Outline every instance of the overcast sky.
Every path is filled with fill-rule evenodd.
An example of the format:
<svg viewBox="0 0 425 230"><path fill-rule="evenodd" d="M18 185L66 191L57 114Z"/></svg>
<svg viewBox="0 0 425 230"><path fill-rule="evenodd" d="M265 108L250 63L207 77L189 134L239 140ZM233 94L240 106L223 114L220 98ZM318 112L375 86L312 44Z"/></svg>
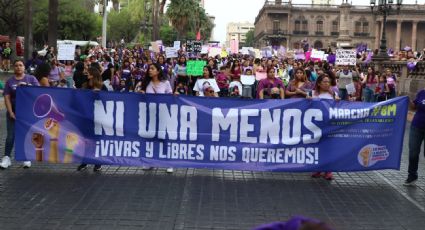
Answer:
<svg viewBox="0 0 425 230"><path fill-rule="evenodd" d="M224 43L226 39L226 27L228 23L233 22L242 22L246 21L254 23L255 18L260 10L264 4L265 0L205 0L205 8L207 13L215 17L215 24L214 35L213 40L217 40ZM369 5L370 0L348 0L354 2L354 5ZM293 4L310 4L312 0L293 0ZM414 4L416 0L404 0L403 3L408 4ZM424 4L425 0L417 0L419 4ZM340 4L342 0L335 0L335 4Z"/></svg>

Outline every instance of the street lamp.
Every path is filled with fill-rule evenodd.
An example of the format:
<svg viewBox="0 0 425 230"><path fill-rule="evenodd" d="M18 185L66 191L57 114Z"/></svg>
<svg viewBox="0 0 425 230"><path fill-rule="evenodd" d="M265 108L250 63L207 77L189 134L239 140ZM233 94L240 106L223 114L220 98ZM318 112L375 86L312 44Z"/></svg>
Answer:
<svg viewBox="0 0 425 230"><path fill-rule="evenodd" d="M376 59L389 59L389 57L387 53L386 36L386 26L387 16L392 14L390 13L394 12L399 13L401 5L402 5L402 0L396 0L396 4L394 4L394 0L378 0L378 4L376 6L376 0L370 0L370 4L372 12L373 14L375 9L378 14L383 14L383 21L382 36L380 44L379 52L377 56L373 58Z"/></svg>

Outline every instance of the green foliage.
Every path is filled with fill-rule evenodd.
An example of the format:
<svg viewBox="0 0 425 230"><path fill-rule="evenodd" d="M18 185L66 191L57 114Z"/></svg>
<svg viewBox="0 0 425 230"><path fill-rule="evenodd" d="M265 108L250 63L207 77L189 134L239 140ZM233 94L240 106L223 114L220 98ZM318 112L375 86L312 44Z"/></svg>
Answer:
<svg viewBox="0 0 425 230"><path fill-rule="evenodd" d="M128 8L125 8L120 11L121 12L113 11L108 15L108 40L119 41L122 37L126 41L130 41L136 36L140 29L138 21L132 20L132 14Z"/></svg>
<svg viewBox="0 0 425 230"><path fill-rule="evenodd" d="M254 47L254 30L249 30L246 34L246 38L244 46L249 47Z"/></svg>
<svg viewBox="0 0 425 230"><path fill-rule="evenodd" d="M164 45L168 46L172 46L174 41L178 40L177 39L177 31L172 27L167 24L164 24L160 29L160 37L162 40Z"/></svg>
<svg viewBox="0 0 425 230"><path fill-rule="evenodd" d="M84 0L62 0L59 2L58 25L58 39L83 40L94 40L100 35L101 27L101 19L98 15L88 11L84 6ZM48 23L48 0L41 0L36 2L36 8L34 16L34 39L36 43L41 44L45 43L47 41L48 29L47 25Z"/></svg>
<svg viewBox="0 0 425 230"><path fill-rule="evenodd" d="M198 1L194 0L171 0L167 10L167 15L171 22L174 28L177 30L179 38L194 38L198 30L202 31L201 32L202 40L208 40L210 36L214 26L213 24L206 14L204 9L200 7Z"/></svg>

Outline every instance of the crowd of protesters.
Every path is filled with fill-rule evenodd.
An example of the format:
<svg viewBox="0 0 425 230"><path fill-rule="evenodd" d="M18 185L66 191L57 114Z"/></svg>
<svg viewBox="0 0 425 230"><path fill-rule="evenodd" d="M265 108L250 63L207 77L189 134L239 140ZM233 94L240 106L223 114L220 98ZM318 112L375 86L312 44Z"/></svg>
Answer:
<svg viewBox="0 0 425 230"><path fill-rule="evenodd" d="M18 61L14 63L15 75L14 81L6 83L5 98L8 114L7 119L8 123L5 156L1 162L0 167L5 168L10 166L11 162L9 158L13 144L14 102L14 91L17 85L24 84L31 84L49 87L57 87L139 93L186 95L205 97L223 97L269 99L308 98L321 98L339 100L371 102L380 102L397 96L396 88L398 77L389 68L380 73L370 66L365 73L361 71L359 66L336 66L326 61L309 61L289 59L281 59L276 57L264 58L258 58L248 55L235 54L226 57L202 55L192 56L179 49L178 58L167 58L161 53L155 53L137 46L131 49L125 48L103 49L97 47L84 50L77 46L74 60L64 61L58 61L54 48L47 49L45 54L42 58L36 51L30 60L25 63ZM206 64L201 76L192 76L187 73L187 63L191 60L204 60ZM333 180L332 172L327 172L323 175L326 180ZM82 164L77 170L85 169L88 165ZM321 177L322 173L318 172L311 176L315 177ZM101 165L95 165L95 172L101 169ZM246 78L257 79L248 83L244 79ZM30 162L26 162L24 167L31 167ZM417 178L416 173L412 172L411 178ZM166 172L173 172L173 168L168 168Z"/></svg>

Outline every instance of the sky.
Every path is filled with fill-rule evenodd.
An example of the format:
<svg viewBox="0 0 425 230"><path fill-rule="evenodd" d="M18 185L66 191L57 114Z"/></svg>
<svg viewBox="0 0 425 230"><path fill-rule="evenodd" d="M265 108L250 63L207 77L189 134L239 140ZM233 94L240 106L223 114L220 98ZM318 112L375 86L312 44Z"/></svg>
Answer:
<svg viewBox="0 0 425 230"><path fill-rule="evenodd" d="M246 21L254 23L255 19L266 0L205 0L205 9L207 13L215 17L215 22L214 37L211 39L219 42L224 43L226 39L226 27L228 23L233 22L242 22ZM349 0L349 2L354 2L354 5L369 5L370 0ZM311 4L311 0L293 0L292 3L295 4ZM416 0L403 0L403 4L414 4ZM424 4L425 0L417 0L419 4ZM340 4L342 0L334 0L336 4Z"/></svg>

